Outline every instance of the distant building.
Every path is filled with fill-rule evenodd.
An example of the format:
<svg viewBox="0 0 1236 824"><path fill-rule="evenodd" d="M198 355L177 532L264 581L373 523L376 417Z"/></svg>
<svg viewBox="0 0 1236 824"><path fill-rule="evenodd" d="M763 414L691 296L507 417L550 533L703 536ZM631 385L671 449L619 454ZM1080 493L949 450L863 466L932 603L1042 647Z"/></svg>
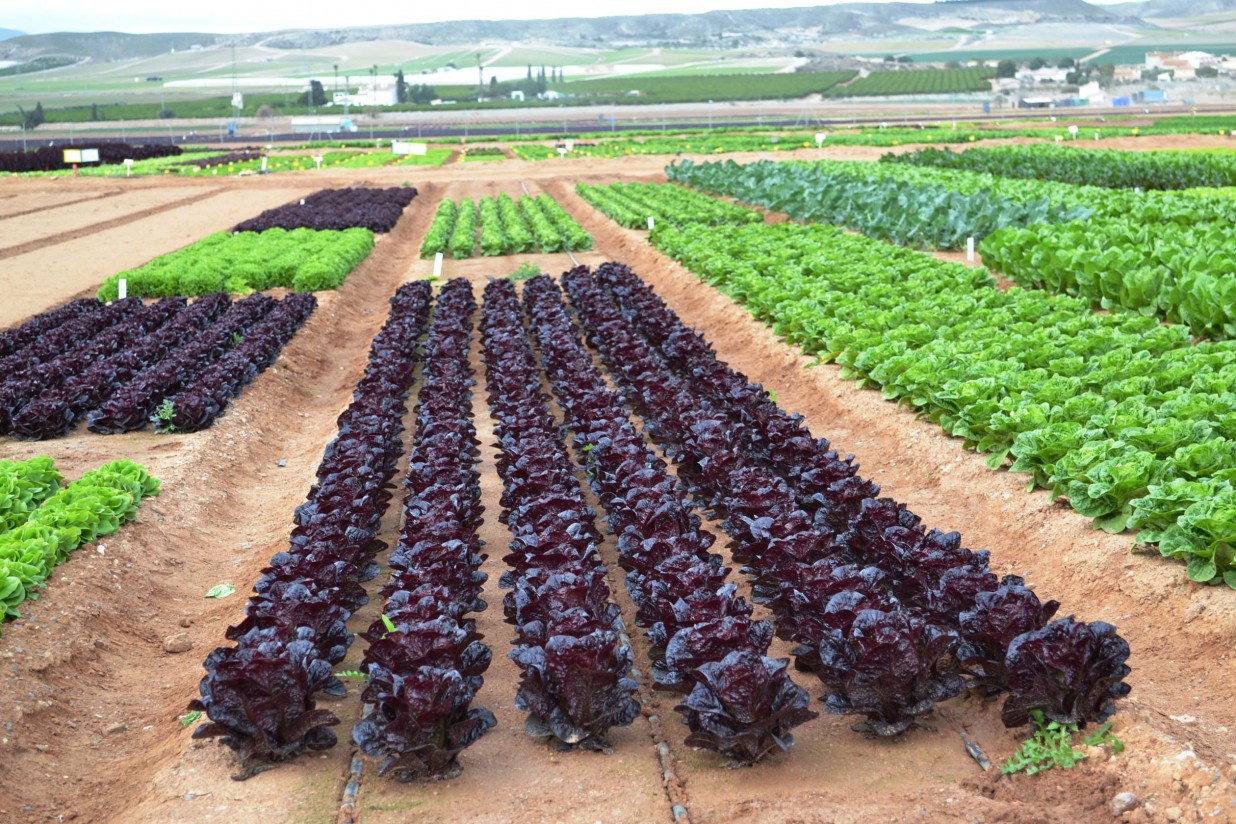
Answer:
<svg viewBox="0 0 1236 824"><path fill-rule="evenodd" d="M537 98L541 100L557 100L563 98L563 93L555 90L546 90L548 91L538 93Z"/></svg>
<svg viewBox="0 0 1236 824"><path fill-rule="evenodd" d="M1105 105L1109 99L1107 93L1101 88L1100 83L1096 81L1092 81L1079 86L1077 97L1086 101L1090 105Z"/></svg>
<svg viewBox="0 0 1236 824"><path fill-rule="evenodd" d="M1067 76L1073 70L1065 68L1045 67L1035 70L1024 68L1017 72L1016 77L1023 85L1035 85L1051 83L1060 84L1067 82Z"/></svg>
<svg viewBox="0 0 1236 824"><path fill-rule="evenodd" d="M334 105L365 106L392 106L398 104L398 95L392 79L389 84L381 82L373 84L366 88L361 88L354 94L350 92L335 93L332 97Z"/></svg>
<svg viewBox="0 0 1236 824"><path fill-rule="evenodd" d="M523 101L525 100L525 93L521 90L513 90L510 95L510 99L514 100Z"/></svg>
<svg viewBox="0 0 1236 824"><path fill-rule="evenodd" d="M1223 64L1223 60L1217 56L1209 53L1198 51L1186 52L1147 52L1144 66L1146 71L1162 72L1171 71L1175 80L1191 80L1196 78L1196 71L1200 68L1218 68Z"/></svg>

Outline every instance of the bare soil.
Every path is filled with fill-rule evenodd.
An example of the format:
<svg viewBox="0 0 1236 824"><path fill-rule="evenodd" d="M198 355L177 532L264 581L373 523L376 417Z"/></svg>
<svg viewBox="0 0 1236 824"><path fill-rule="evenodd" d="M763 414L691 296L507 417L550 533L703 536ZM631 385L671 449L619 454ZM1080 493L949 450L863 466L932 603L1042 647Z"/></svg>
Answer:
<svg viewBox="0 0 1236 824"><path fill-rule="evenodd" d="M1018 735L1002 729L998 704L958 698L939 709L933 730L917 730L896 741L873 741L849 730L849 720L826 715L797 729L794 750L753 768L736 770L688 746L672 697L652 693L642 632L632 629L645 711L634 725L614 732L612 753L555 753L525 736L513 700L519 673L505 657L512 632L501 622L499 577L505 542L481 366L474 353L489 580L479 624L496 657L476 702L495 711L500 725L463 754L461 778L427 785L395 785L363 764L356 821L637 822L687 820L696 822L1103 821L1119 791L1138 796L1125 821L1215 821L1236 819L1236 689L1228 676L1236 610L1230 591L1191 585L1179 564L1129 552L1131 538L1092 531L1085 519L1025 488L1023 477L990 470L957 440L796 353L739 307L651 248L641 232L620 229L573 194L575 180L661 179L665 158L636 157L617 160L522 161L192 182L167 178L71 182L73 195L154 190L208 198L50 245L5 261L0 323L7 324L97 286L102 278L324 185L413 182L422 191L399 224L337 294L329 294L283 355L211 429L198 434L99 436L83 431L42 445L0 440L0 459L50 453L70 478L115 456L141 460L165 483L162 494L144 505L137 522L57 568L44 594L0 638L0 820L18 822L336 822L351 763L350 724L361 714L358 683L344 699L323 701L342 718L339 746L237 783L232 753L213 741L194 742L176 718L197 691L203 657L242 616L247 593L270 557L285 547L293 508L303 500L397 284L430 274L433 265L416 254L440 197L548 191L594 235L595 251L573 256L582 263L623 260L649 281L686 322L703 329L722 356L863 465L863 472L937 528L961 530L969 546L991 549L994 569L1024 575L1042 595L1062 601L1061 613L1116 623L1133 647L1133 692L1115 721L1127 751L1113 758L1099 751L1073 772L1003 778L983 771L965 754L959 732L964 728L993 760L1003 760L1017 747ZM529 258L555 275L573 264L566 254L445 261L444 277L466 276L477 290ZM0 209L26 197L56 237L61 181L0 180ZM181 655L163 652L163 639L188 632L194 649ZM204 591L224 581L238 589L229 599L205 600ZM357 632L373 620L379 605L373 602L351 622ZM616 599L633 622L617 573L610 573ZM364 641L356 642L341 670L358 665ZM388 539L398 527L397 501L385 521ZM797 677L816 696L820 686Z"/></svg>
<svg viewBox="0 0 1236 824"><path fill-rule="evenodd" d="M0 292L6 296L0 303L0 324L7 326L78 296L91 296L106 277L184 247L213 232L224 230L264 209L274 207L315 190L311 185L298 186L299 181L287 180L287 188L256 188L250 191L245 185L222 187L187 186L171 190L178 194L172 204L146 211L134 221L122 217L28 242L0 265ZM55 228L56 210L37 214L49 226Z"/></svg>
<svg viewBox="0 0 1236 824"><path fill-rule="evenodd" d="M0 196L0 217L12 217L94 199L110 197L122 194L121 190L112 190L90 194L71 192L28 193L20 195L13 193Z"/></svg>
<svg viewBox="0 0 1236 824"><path fill-rule="evenodd" d="M165 207L200 196L200 193L169 189L138 189L114 196L88 199L60 206L53 215L37 212L11 217L4 221L5 233L0 242L0 254L38 241L66 235L103 223L110 224L118 219L131 220L146 214L155 214Z"/></svg>

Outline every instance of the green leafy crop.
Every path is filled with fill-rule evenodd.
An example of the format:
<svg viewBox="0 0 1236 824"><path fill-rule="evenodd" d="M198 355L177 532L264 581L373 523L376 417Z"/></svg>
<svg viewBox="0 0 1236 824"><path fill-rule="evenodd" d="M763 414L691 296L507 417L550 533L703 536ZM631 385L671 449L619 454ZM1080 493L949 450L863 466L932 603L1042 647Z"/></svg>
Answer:
<svg viewBox="0 0 1236 824"><path fill-rule="evenodd" d="M176 252L158 257L141 267L114 275L104 282L97 294L100 300L109 301L117 298L119 278L126 278L129 296L146 298L203 295L221 291L239 293L285 287L300 291L336 290L351 272L369 255L374 245L374 233L367 229L355 228L341 231L301 229L287 230L275 228L260 232L217 233Z"/></svg>
<svg viewBox="0 0 1236 824"><path fill-rule="evenodd" d="M1032 710L1030 714L1034 733L1001 767L1001 774L1008 775L1023 771L1029 776L1054 768L1071 769L1087 757L1087 751L1073 748L1078 731L1077 724L1063 724L1053 721L1048 721L1040 710ZM1095 733L1083 739L1084 744L1091 746L1110 746L1114 753L1119 754L1124 750L1124 744L1111 731L1112 721L1100 726Z"/></svg>

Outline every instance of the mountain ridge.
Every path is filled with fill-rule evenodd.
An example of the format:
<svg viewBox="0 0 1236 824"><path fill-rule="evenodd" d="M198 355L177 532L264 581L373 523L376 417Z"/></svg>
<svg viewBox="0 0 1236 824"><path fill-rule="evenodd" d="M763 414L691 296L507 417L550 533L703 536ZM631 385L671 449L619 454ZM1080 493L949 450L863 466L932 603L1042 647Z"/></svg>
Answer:
<svg viewBox="0 0 1236 824"><path fill-rule="evenodd" d="M1079 0L952 0L929 4L903 3L857 3L782 9L741 9L689 14L612 15L594 18L558 18L538 20L462 20L438 23L281 30L233 35L194 32L135 34L120 32L54 33L21 35L0 41L0 59L21 59L54 54L103 60L153 56L175 49L225 44L250 45L258 43L277 49L301 49L385 39L403 40L438 46L469 45L479 42L521 43L598 48L633 45L658 46L757 45L785 41L787 37L884 35L918 28L897 21L960 17L967 20L1024 23L1081 20L1146 24L1135 16ZM1181 0L1146 0L1151 3Z"/></svg>

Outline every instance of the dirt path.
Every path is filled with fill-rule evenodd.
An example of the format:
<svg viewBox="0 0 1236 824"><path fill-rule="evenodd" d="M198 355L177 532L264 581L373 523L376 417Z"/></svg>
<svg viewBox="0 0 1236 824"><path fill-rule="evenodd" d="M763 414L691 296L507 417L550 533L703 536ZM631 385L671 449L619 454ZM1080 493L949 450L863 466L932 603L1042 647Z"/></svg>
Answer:
<svg viewBox="0 0 1236 824"><path fill-rule="evenodd" d="M0 241L0 258L9 257L44 244L64 242L80 235L116 226L158 213L163 209L185 204L217 192L188 191L171 189L138 189L115 196L89 199L57 207L53 217L40 211L7 218L0 222L3 237Z"/></svg>
<svg viewBox="0 0 1236 824"><path fill-rule="evenodd" d="M0 197L0 219L10 218L92 200L116 196L123 193L119 190L90 194L74 192L49 192L33 194L11 194Z"/></svg>
<svg viewBox="0 0 1236 824"><path fill-rule="evenodd" d="M187 245L212 232L224 230L256 213L313 191L309 187L264 189L186 187L179 192L186 203L174 208L157 208L134 222L119 217L119 225L89 227L74 239L61 241L52 236L27 246L24 252L4 260L0 268L0 289L7 297L0 305L0 326L8 326L28 316L60 304L83 293L92 294L106 277ZM54 212L41 213L52 226Z"/></svg>

